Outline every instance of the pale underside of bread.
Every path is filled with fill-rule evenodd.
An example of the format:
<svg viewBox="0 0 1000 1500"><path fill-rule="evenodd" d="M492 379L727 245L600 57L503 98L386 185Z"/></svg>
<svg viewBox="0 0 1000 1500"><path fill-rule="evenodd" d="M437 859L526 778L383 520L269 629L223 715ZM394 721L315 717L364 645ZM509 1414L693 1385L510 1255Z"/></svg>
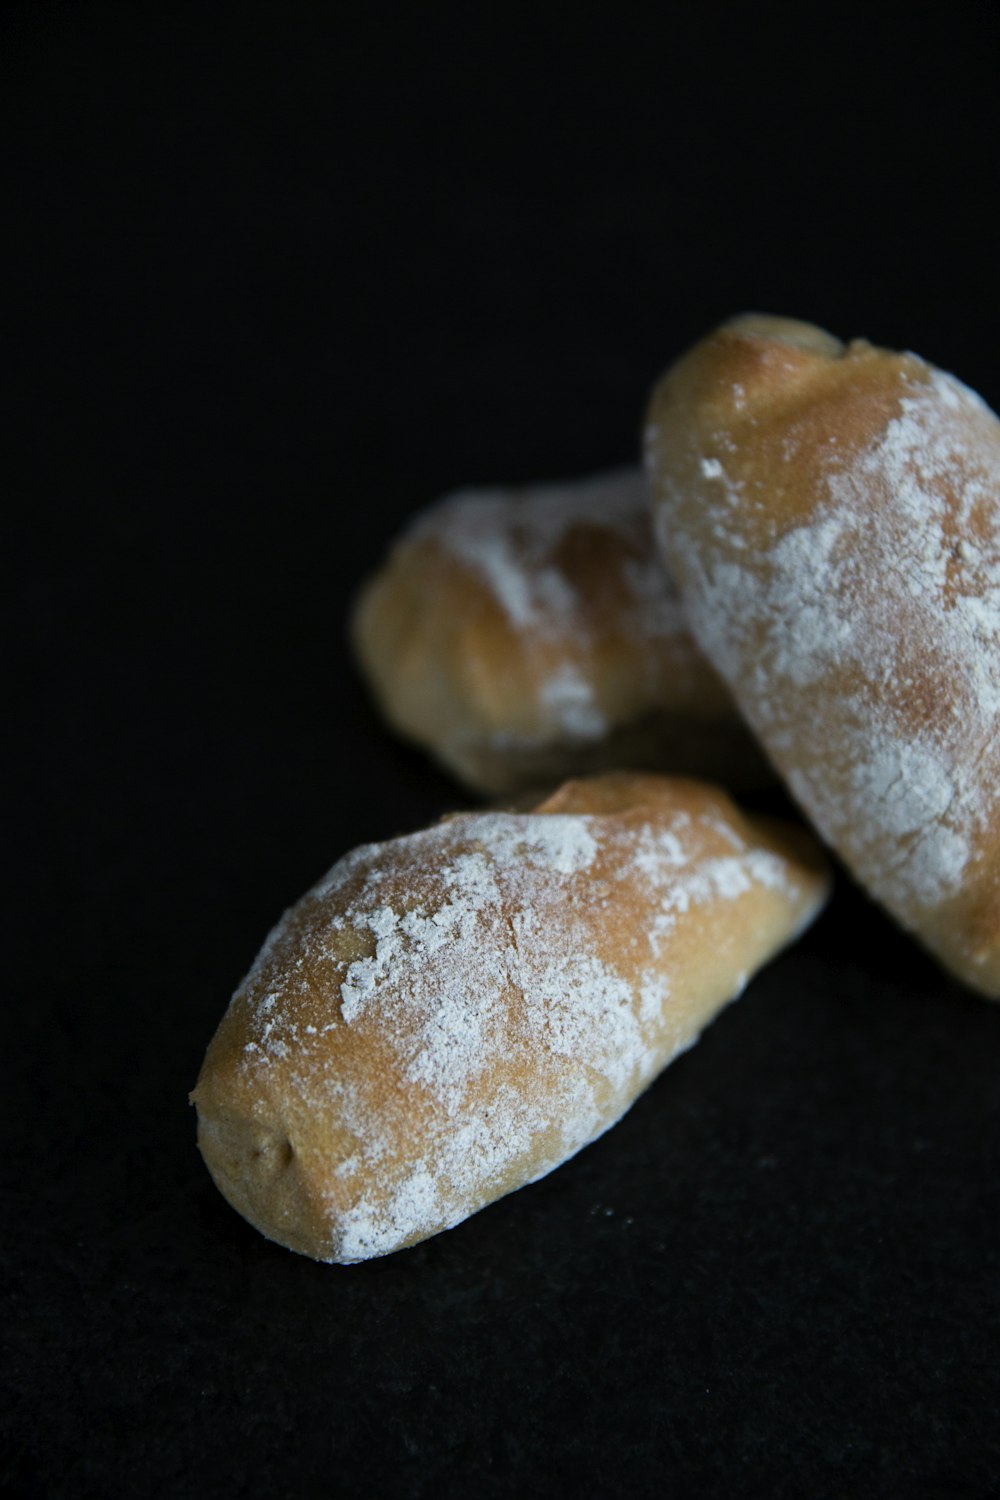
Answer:
<svg viewBox="0 0 1000 1500"><path fill-rule="evenodd" d="M814 844L800 828L744 818L723 793L699 783L651 776L613 775L568 783L532 812L463 813L411 836L355 850L283 917L231 1004L209 1048L195 1091L201 1151L218 1186L232 1205L267 1236L318 1260L348 1263L395 1251L457 1223L499 1197L544 1175L606 1130L669 1061L688 1046L755 970L812 919L825 898L828 881Z"/></svg>
<svg viewBox="0 0 1000 1500"><path fill-rule="evenodd" d="M537 486L524 491L464 491L429 509L401 539L359 599L351 626L356 653L382 712L397 731L421 745L475 790L497 794L621 765L705 776L742 788L767 784L773 774L736 713L731 698L691 638L675 591L663 571L655 546L644 485L638 470L627 470L571 484Z"/></svg>
<svg viewBox="0 0 1000 1500"><path fill-rule="evenodd" d="M748 317L717 330L666 373L651 402L646 443L658 533L698 643L725 679L748 722L810 820L873 895L965 982L994 997L1000 995L1000 805L995 795L1000 766L1000 422L973 392L913 354L895 354L860 341L846 346L816 328L780 319Z"/></svg>

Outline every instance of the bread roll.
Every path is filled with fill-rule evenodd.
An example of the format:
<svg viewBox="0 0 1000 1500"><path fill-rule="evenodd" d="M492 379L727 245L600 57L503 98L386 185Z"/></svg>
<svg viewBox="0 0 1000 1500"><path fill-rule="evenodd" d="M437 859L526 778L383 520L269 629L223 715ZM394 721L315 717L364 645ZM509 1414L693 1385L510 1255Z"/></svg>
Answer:
<svg viewBox="0 0 1000 1500"><path fill-rule="evenodd" d="M694 633L806 814L869 891L956 975L989 996L1000 996L1000 717L1000 422L972 391L915 355L890 352L860 341L846 345L808 324L751 315L723 327L697 346L662 378L651 403L648 450L660 542L682 592Z"/></svg>
<svg viewBox="0 0 1000 1500"><path fill-rule="evenodd" d="M811 920L824 900L827 879L811 838L798 828L744 818L723 793L696 782L620 774L568 783L529 813L461 813L421 832L351 852L280 921L239 990L210 1045L195 1091L201 1152L227 1200L268 1237L320 1261L349 1263L395 1251L458 1223L498 1197L544 1175L606 1130L762 964Z"/></svg>
<svg viewBox="0 0 1000 1500"><path fill-rule="evenodd" d="M773 775L738 719L730 697L691 639L679 602L656 552L643 476L632 468L577 483L456 493L423 513L395 545L384 568L367 584L355 612L352 639L383 714L396 729L428 749L465 783L479 791L501 794L552 783L568 775L621 765L692 773L740 787L765 784Z"/></svg>

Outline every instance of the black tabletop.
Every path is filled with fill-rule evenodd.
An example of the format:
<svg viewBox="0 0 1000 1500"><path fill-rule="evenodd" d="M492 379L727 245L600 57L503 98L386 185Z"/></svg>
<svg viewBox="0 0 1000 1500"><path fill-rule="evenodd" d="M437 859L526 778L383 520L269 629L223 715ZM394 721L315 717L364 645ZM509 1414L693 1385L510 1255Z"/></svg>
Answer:
<svg viewBox="0 0 1000 1500"><path fill-rule="evenodd" d="M457 484L573 477L632 458L649 384L672 357L721 318L747 307L785 313L926 355L1000 403L995 233L997 10L986 5L841 7L794 23L769 7L245 4L10 4L3 20L11 187L3 195L5 424L14 444L4 483L16 563L8 590L8 935L3 1004L5 1225L0 1479L12 1495L325 1495L988 1496L1000 1494L998 1198L1000 1010L955 985L840 874L830 909L601 1140L548 1178L415 1249L350 1269L317 1265L267 1242L225 1205L199 1160L187 1094L222 1009L275 917L350 846L416 827L467 798L378 722L349 658L344 628L353 592L410 514Z"/></svg>

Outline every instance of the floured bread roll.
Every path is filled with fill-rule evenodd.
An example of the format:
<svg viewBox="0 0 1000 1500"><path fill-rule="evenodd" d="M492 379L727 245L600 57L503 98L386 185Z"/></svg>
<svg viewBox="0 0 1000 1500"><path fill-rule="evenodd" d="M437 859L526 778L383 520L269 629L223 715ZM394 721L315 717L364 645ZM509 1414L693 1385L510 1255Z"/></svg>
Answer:
<svg viewBox="0 0 1000 1500"><path fill-rule="evenodd" d="M1000 995L1000 554L1000 422L973 392L913 354L896 354L859 341L846 345L807 324L750 315L722 328L693 349L663 378L652 399L648 443L659 534L699 643L730 686L746 718L806 813L872 894L963 980L993 997Z"/></svg>
<svg viewBox="0 0 1000 1500"><path fill-rule="evenodd" d="M623 470L576 483L456 493L423 513L395 545L383 570L368 583L352 622L356 651L385 716L396 729L430 750L460 779L482 792L507 792L556 781L567 775L622 765L692 773L740 787L765 784L772 774L742 725L724 687L692 642L675 589L667 579L654 542L644 480L639 470Z"/></svg>
<svg viewBox="0 0 1000 1500"><path fill-rule="evenodd" d="M813 841L799 828L744 818L723 793L695 782L619 774L568 783L529 813L462 813L408 837L356 849L288 913L271 935L213 1038L195 1091L201 1153L228 1202L268 1237L319 1260L349 1263L397 1250L454 1225L495 1199L547 1173L606 1130L762 964L810 921L824 900L827 879Z"/></svg>

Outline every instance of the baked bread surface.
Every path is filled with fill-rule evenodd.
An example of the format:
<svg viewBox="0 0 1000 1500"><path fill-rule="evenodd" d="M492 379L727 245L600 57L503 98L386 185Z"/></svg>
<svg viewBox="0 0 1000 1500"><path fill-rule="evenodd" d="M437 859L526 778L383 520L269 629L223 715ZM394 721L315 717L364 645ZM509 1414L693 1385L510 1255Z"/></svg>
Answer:
<svg viewBox="0 0 1000 1500"><path fill-rule="evenodd" d="M669 370L654 393L649 413L647 452L658 535L698 643L729 685L744 715L810 820L873 895L956 975L990 996L1000 995L1000 805L996 796L1000 763L1000 422L976 394L917 356L839 340L807 324L752 315L720 328Z"/></svg>
<svg viewBox="0 0 1000 1500"><path fill-rule="evenodd" d="M393 547L385 565L365 586L353 615L352 632L356 653L383 714L396 730L427 748L464 782L481 792L506 793L557 781L567 776L623 766L695 774L739 787L765 784L773 776L735 711L730 695L695 645L655 544L644 477L639 469L623 469L572 483L458 492L424 511Z"/></svg>
<svg viewBox="0 0 1000 1500"><path fill-rule="evenodd" d="M462 813L410 836L359 848L340 861L277 925L231 1004L209 1048L195 1091L201 1153L228 1202L266 1235L315 1259L348 1263L400 1249L457 1223L496 1198L547 1173L609 1127L670 1060L685 1048L758 967L809 922L825 899L827 879L814 843L800 828L745 818L723 793L694 781L616 774L568 783L530 812Z"/></svg>

